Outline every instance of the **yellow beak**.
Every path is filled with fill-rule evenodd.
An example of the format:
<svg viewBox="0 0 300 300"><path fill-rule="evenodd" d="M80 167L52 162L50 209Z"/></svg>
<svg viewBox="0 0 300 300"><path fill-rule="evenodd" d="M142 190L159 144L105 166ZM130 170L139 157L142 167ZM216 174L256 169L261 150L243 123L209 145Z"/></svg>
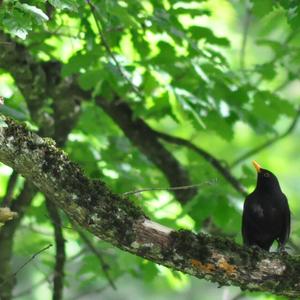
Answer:
<svg viewBox="0 0 300 300"><path fill-rule="evenodd" d="M261 171L261 167L254 159L252 162L255 168L258 173Z"/></svg>

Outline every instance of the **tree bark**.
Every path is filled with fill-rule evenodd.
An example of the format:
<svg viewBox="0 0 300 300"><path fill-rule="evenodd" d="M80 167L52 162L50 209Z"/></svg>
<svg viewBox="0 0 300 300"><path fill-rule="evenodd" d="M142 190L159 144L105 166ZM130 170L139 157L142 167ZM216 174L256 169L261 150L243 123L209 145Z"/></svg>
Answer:
<svg viewBox="0 0 300 300"><path fill-rule="evenodd" d="M136 207L128 198L112 193L103 182L90 180L86 177L77 165L69 161L65 153L57 148L52 140L42 138L26 129L9 118L3 117L8 127L0 127L0 160L13 168L29 180L52 201L64 210L67 215L81 226L87 229L96 236L110 243L119 248L168 267L197 277L216 282L220 285L235 285L247 290L266 291L276 294L295 297L300 296L300 263L298 259L285 254L270 253L256 248L245 248L228 239L213 237L202 234L197 235L188 231L176 231L149 220L143 213L140 208Z"/></svg>

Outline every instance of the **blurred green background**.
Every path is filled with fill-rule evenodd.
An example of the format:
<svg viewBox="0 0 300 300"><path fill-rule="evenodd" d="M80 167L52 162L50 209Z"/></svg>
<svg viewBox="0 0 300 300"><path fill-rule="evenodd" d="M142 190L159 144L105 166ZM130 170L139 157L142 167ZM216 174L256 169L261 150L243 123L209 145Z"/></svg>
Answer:
<svg viewBox="0 0 300 300"><path fill-rule="evenodd" d="M257 177L250 161L255 159L265 168L276 174L288 198L292 214L292 229L288 252L298 255L300 244L300 208L298 197L300 190L299 126L297 126L299 101L300 37L300 8L297 1L233 1L219 0L197 1L158 0L122 1L113 0L93 1L90 6L84 1L4 1L0 14L0 30L9 34L13 40L23 45L37 62L60 61L62 78L73 78L83 90L90 92L92 96L81 104L81 114L66 143L65 150L73 161L77 162L90 178L101 178L116 194L144 188L162 188L170 186L161 171L127 139L119 127L94 100L100 96L111 102L115 95L131 107L135 118L140 118L157 131L186 139L216 157L224 168L230 171L250 193L254 188ZM175 272L114 248L90 235L93 245L100 251L117 290L111 288L97 258L88 248L61 212L68 259L65 268L65 299L220 299L225 300L248 299L280 299L275 296L258 293L241 292L238 287L222 287ZM232 187L206 159L186 147L163 142L165 146L178 160L187 171L193 184L200 184L197 195L183 205L168 191L155 191L145 192L131 197L153 220L173 228L182 228L226 236L241 244L241 216L244 197ZM38 194L28 209L14 238L12 270L16 269L44 246L53 242L53 231L42 195ZM17 283L13 291L14 299L51 299L51 282L55 257L53 247L38 256L17 274ZM1 112L26 123L35 131L40 125L31 118L26 97L20 91L17 79L0 63L0 95L6 99ZM4 197L11 169L3 165L0 169L0 194ZM242 155L269 141L274 141L262 149L236 163ZM53 115L53 100L50 95L43 108L44 113ZM22 188L23 180L19 177L15 194Z"/></svg>

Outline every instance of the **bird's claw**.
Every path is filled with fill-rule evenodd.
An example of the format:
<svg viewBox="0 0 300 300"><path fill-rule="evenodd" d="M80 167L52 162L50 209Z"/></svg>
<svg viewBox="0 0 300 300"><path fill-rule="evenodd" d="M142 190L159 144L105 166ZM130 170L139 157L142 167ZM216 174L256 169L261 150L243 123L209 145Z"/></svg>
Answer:
<svg viewBox="0 0 300 300"><path fill-rule="evenodd" d="M280 245L277 250L278 253L284 255L288 254L286 250L284 245Z"/></svg>

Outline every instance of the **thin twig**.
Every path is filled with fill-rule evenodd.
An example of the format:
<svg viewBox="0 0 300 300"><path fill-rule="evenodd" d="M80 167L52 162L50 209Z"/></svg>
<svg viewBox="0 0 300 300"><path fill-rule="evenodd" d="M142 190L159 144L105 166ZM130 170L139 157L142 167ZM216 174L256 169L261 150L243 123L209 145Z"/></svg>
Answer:
<svg viewBox="0 0 300 300"><path fill-rule="evenodd" d="M85 1L87 2L91 10L93 17L95 21L98 32L104 47L108 54L110 56L114 63L117 69L121 75L130 86L135 93L141 98L143 98L143 96L139 90L131 81L126 75L123 71L118 61L112 51L108 43L102 30L103 26L102 22L101 24L101 19L97 10L96 6L89 0Z"/></svg>
<svg viewBox="0 0 300 300"><path fill-rule="evenodd" d="M239 180L234 177L231 173L228 168L224 167L221 162L221 161L214 157L214 156L203 149L200 148L188 141L184 139L177 137L172 136L167 134L156 131L157 136L160 138L168 142L175 144L184 146L192 150L201 156L217 170L218 170L221 175L234 187L237 192L244 196L248 194L247 193L245 189L239 181Z"/></svg>
<svg viewBox="0 0 300 300"><path fill-rule="evenodd" d="M18 178L18 173L14 171L13 171L9 179L7 186L6 193L1 204L2 207L8 207L10 204L12 200L14 191Z"/></svg>
<svg viewBox="0 0 300 300"><path fill-rule="evenodd" d="M115 290L117 289L114 282L111 277L108 271L109 267L107 263L104 260L101 253L100 252L93 244L92 242L84 232L74 223L73 224L76 229L78 233L82 239L86 244L92 253L94 253L96 257L97 257L99 261L103 272L109 283L111 287Z"/></svg>
<svg viewBox="0 0 300 300"><path fill-rule="evenodd" d="M242 162L257 153L269 147L275 143L291 134L295 128L298 122L300 115L300 107L297 111L295 116L293 120L290 125L285 132L270 139L258 146L250 150L244 154L242 155L237 159L230 165L230 169L235 167Z"/></svg>
<svg viewBox="0 0 300 300"><path fill-rule="evenodd" d="M241 46L240 55L240 66L241 70L243 70L245 66L245 55L247 40L248 35L249 31L250 24L251 18L251 10L248 8L246 8L246 12L243 29L243 33Z"/></svg>
<svg viewBox="0 0 300 300"><path fill-rule="evenodd" d="M24 263L13 273L9 276L8 276L6 280L1 283L0 287L2 286L10 280L15 277L16 277L19 272L23 269L32 261L39 255L43 252L47 250L51 247L52 247L52 244L49 244L49 245L43 248L31 256L31 258L29 259Z"/></svg>
<svg viewBox="0 0 300 300"><path fill-rule="evenodd" d="M11 276L12 277L14 277L26 266L39 255L43 252L47 250L53 246L54 245L50 244L48 245L32 255L30 259L29 259L18 268Z"/></svg>
<svg viewBox="0 0 300 300"><path fill-rule="evenodd" d="M136 190L130 191L123 193L123 195L127 196L129 195L136 194L149 191L161 191L180 190L184 190L194 188L198 188L204 185L212 185L216 183L217 182L217 178L214 179L209 181L206 181L199 184L190 185L184 186L173 187L157 188L144 188Z"/></svg>

